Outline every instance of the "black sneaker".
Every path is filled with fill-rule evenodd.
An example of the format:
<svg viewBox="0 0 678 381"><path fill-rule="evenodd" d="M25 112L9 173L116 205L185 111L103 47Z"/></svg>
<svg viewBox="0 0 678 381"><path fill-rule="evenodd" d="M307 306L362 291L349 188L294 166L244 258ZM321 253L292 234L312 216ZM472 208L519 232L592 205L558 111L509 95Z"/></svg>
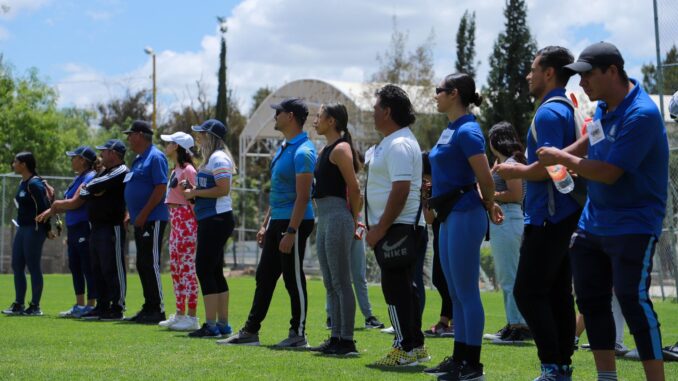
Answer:
<svg viewBox="0 0 678 381"><path fill-rule="evenodd" d="M22 315L25 309L25 305L14 302L10 305L10 307L2 311L3 314L8 315Z"/></svg>
<svg viewBox="0 0 678 381"><path fill-rule="evenodd" d="M23 315L28 316L43 316L43 313L40 308L37 304L30 303L28 308L24 310Z"/></svg>
<svg viewBox="0 0 678 381"><path fill-rule="evenodd" d="M385 328L385 325L381 322L374 316L369 316L365 321L365 328L371 329L378 328L380 329Z"/></svg>
<svg viewBox="0 0 678 381"><path fill-rule="evenodd" d="M256 346L260 345L258 333L253 333L247 332L243 327L238 333L227 338L226 339L218 340L216 344L223 345L237 345Z"/></svg>
<svg viewBox="0 0 678 381"><path fill-rule="evenodd" d="M81 319L88 320L99 320L103 312L104 313L105 312L103 308L98 307L97 305L95 308L86 313L81 316Z"/></svg>
<svg viewBox="0 0 678 381"><path fill-rule="evenodd" d="M453 374L458 374L462 366L460 362L455 361L452 357L445 357L441 363L434 367L425 369L423 372L430 375L437 376L450 373Z"/></svg>
<svg viewBox="0 0 678 381"><path fill-rule="evenodd" d="M160 322L166 320L166 316L164 312L156 311L148 311L142 315L136 318L135 322L141 324L151 324L156 325Z"/></svg>
<svg viewBox="0 0 678 381"><path fill-rule="evenodd" d="M499 338L492 340L492 344L521 344L525 343L526 339L524 334L524 330L519 328L510 329L509 334L504 337Z"/></svg>
<svg viewBox="0 0 678 381"><path fill-rule="evenodd" d="M329 337L329 338L319 345L314 347L309 348L309 351L316 352L322 352L324 353L327 349L337 345L339 341L339 338L333 337Z"/></svg>
<svg viewBox="0 0 678 381"><path fill-rule="evenodd" d="M122 311L109 310L102 312L100 315L100 320L103 321L118 321L123 319L123 315Z"/></svg>
<svg viewBox="0 0 678 381"><path fill-rule="evenodd" d="M507 325L500 329L497 333L493 334L485 334L483 335L483 339L492 340L498 339L505 338L510 334L511 328L509 324L507 324Z"/></svg>
<svg viewBox="0 0 678 381"><path fill-rule="evenodd" d="M457 373L452 372L444 374L438 377L438 380L443 381L484 381L483 364L472 365L464 363L461 367Z"/></svg>
<svg viewBox="0 0 678 381"><path fill-rule="evenodd" d="M325 352L324 350L322 354L326 354L340 356L355 356L360 355L355 345L355 340L349 340L339 339L337 344L333 347L328 348Z"/></svg>
<svg viewBox="0 0 678 381"><path fill-rule="evenodd" d="M204 338L208 339L215 338L220 338L222 337L218 328L215 326L211 328L208 324L204 323L201 328L188 334L188 337L195 338Z"/></svg>
<svg viewBox="0 0 678 381"><path fill-rule="evenodd" d="M147 313L147 311L143 308L134 315L129 317L125 317L123 320L127 322L135 322L141 318L143 318Z"/></svg>

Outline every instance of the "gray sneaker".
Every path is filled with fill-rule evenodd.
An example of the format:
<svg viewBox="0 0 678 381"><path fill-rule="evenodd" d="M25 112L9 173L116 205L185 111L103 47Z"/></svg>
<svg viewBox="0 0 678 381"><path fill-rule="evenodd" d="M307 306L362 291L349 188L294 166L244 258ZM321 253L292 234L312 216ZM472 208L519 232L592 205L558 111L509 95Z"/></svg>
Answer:
<svg viewBox="0 0 678 381"><path fill-rule="evenodd" d="M250 333L242 329L237 333L225 339L216 341L217 344L222 345L237 345L256 346L260 345L258 334Z"/></svg>
<svg viewBox="0 0 678 381"><path fill-rule="evenodd" d="M307 340L305 336L299 336L294 330L290 330L288 337L274 346L277 348L288 348L292 349L301 348L307 348L308 344Z"/></svg>

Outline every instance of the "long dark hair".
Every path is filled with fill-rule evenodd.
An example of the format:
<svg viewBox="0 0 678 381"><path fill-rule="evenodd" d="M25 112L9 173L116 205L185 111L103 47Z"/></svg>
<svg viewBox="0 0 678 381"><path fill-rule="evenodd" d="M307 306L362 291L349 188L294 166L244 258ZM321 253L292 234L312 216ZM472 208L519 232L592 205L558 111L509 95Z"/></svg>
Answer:
<svg viewBox="0 0 678 381"><path fill-rule="evenodd" d="M446 76L444 80L444 87L450 91L457 88L463 107L467 107L472 103L479 107L482 102L482 97L476 91L476 87L474 79L469 75L465 73L454 73Z"/></svg>
<svg viewBox="0 0 678 381"><path fill-rule="evenodd" d="M502 121L492 126L488 133L491 146L498 152L507 157L507 158L512 157L519 163L526 164L527 162L524 152L524 148L520 141L512 124L506 121Z"/></svg>
<svg viewBox="0 0 678 381"><path fill-rule="evenodd" d="M16 154L14 159L25 164L30 173L34 176L38 175L37 174L36 165L36 160L32 152L27 151L23 151Z"/></svg>
<svg viewBox="0 0 678 381"><path fill-rule="evenodd" d="M348 115L346 107L342 104L338 103L332 103L321 106L327 116L332 117L336 122L336 128L338 132L343 133L343 137L350 146L352 153L353 164L355 172L359 172L361 164L357 152L354 147L351 134L348 129Z"/></svg>
<svg viewBox="0 0 678 381"><path fill-rule="evenodd" d="M186 149L179 145L177 145L177 152L176 150L177 156L176 154L177 163L180 168L184 168L187 164L194 166L191 155Z"/></svg>

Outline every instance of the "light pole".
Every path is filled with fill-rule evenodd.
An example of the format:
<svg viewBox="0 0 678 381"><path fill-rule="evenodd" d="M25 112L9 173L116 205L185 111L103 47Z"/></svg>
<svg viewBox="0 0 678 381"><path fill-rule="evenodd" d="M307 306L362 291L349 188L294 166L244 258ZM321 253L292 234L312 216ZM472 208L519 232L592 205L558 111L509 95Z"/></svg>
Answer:
<svg viewBox="0 0 678 381"><path fill-rule="evenodd" d="M154 51L151 47L146 47L144 50L146 54L150 55L152 58L152 72L153 94L153 100L152 123L152 127L155 132L156 126L157 128L156 121L156 95L157 91L156 84L156 55Z"/></svg>

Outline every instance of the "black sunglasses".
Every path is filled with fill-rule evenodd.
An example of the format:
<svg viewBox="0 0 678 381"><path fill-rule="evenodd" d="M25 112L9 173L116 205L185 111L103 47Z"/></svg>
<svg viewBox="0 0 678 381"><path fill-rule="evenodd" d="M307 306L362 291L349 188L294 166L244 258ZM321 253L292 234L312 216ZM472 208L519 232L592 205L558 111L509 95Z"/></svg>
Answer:
<svg viewBox="0 0 678 381"><path fill-rule="evenodd" d="M454 88L440 87L436 87L435 89L436 95L441 94L439 93L444 92L448 93L455 89Z"/></svg>

